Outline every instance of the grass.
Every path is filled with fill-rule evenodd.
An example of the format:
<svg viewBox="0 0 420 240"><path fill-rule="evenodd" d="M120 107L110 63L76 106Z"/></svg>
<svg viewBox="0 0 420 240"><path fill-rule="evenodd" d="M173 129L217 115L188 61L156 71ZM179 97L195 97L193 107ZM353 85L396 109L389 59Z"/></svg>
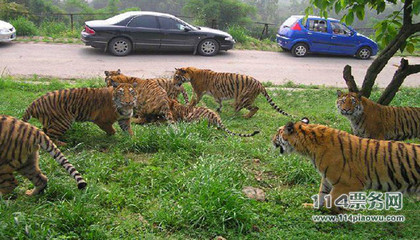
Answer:
<svg viewBox="0 0 420 240"><path fill-rule="evenodd" d="M255 102L261 109L252 119L246 120L241 117L246 111L236 115L227 101L220 116L229 128L238 132L250 132L258 128L263 132L252 138L229 137L219 130L207 127L206 123L166 125L134 126L134 137L129 137L118 129L116 135L108 136L92 123L76 123L66 135L67 146L62 148L63 152L88 181L88 188L84 191L77 190L75 182L42 150L40 167L49 178L49 185L44 194L34 197L24 197L24 191L32 186L29 181L18 176L20 186L15 190L16 200L0 200L0 239L118 239L211 239L217 236L222 236L228 239L318 239L322 238L337 239L419 239L419 203L408 197L404 198L404 209L400 211L363 211L362 214L401 215L406 217L406 223L329 223L317 224L311 221L311 216L322 212L301 208L302 203L311 202L311 196L317 193L320 177L308 160L297 155L281 156L271 148L271 138L278 127L287 123L289 119L273 111L261 95ZM290 91L290 87L300 87L289 83L287 89L269 84L270 94L281 107L292 114L308 117L313 123L318 123L349 131L349 122L337 113L335 107L336 89L320 87L316 88L300 88L296 91ZM76 80L73 84L55 79L43 79L35 76L27 79L7 77L0 78L0 113L20 117L31 102L48 91L72 87L99 87L104 81L100 79ZM420 88L403 88L397 95L392 104L419 107ZM244 186L258 187L265 191L267 200L263 203L248 199L240 192ZM214 109L217 105L212 98L205 96L200 104ZM37 119L32 119L31 124L41 127ZM373 94L374 99L380 96L376 90Z"/></svg>

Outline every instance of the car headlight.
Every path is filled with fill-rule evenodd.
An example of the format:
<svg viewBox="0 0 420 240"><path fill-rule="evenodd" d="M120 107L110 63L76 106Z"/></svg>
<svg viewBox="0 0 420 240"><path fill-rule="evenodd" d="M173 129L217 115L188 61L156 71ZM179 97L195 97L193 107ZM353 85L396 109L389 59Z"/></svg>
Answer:
<svg viewBox="0 0 420 240"><path fill-rule="evenodd" d="M224 38L226 39L224 40L229 41L233 41L234 40L232 36L228 36Z"/></svg>

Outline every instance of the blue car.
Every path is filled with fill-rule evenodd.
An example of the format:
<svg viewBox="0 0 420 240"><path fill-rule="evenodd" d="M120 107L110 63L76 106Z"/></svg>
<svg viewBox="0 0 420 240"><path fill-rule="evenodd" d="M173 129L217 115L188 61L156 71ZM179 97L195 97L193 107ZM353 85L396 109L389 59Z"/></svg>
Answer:
<svg viewBox="0 0 420 240"><path fill-rule="evenodd" d="M298 57L303 57L309 52L318 53L355 56L361 59L368 59L372 56L376 55L378 51L377 43L367 37L358 33L350 27L342 23L338 20L330 18L326 19L314 16L310 16L305 20L303 15L295 15L288 18L280 27L277 34L277 42L284 51L291 51L292 55Z"/></svg>

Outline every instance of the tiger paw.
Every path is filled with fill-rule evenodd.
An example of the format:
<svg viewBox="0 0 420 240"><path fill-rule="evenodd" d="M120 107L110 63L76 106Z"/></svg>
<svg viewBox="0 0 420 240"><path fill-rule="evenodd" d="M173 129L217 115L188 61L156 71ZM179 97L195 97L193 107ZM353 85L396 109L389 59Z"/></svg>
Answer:
<svg viewBox="0 0 420 240"><path fill-rule="evenodd" d="M24 193L28 196L33 196L34 194L34 190L28 190Z"/></svg>
<svg viewBox="0 0 420 240"><path fill-rule="evenodd" d="M313 209L314 208L314 204L312 203L304 203L302 204L303 208L305 208L309 209L309 208Z"/></svg>
<svg viewBox="0 0 420 240"><path fill-rule="evenodd" d="M62 147L63 147L67 145L67 143L57 140L52 141L57 145L55 146Z"/></svg>

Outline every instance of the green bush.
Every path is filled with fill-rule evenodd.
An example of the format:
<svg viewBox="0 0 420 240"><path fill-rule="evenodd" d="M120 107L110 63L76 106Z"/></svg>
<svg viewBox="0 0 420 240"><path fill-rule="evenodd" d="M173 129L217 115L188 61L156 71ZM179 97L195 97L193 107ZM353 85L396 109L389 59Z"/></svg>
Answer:
<svg viewBox="0 0 420 240"><path fill-rule="evenodd" d="M37 35L38 31L38 29L36 25L31 21L24 17L18 17L18 18L11 20L10 23L16 28L17 34L17 35L24 36L32 36Z"/></svg>
<svg viewBox="0 0 420 240"><path fill-rule="evenodd" d="M240 26L234 25L235 26L230 26L228 29L228 33L238 42L243 43L247 43L250 39L250 38L246 29Z"/></svg>
<svg viewBox="0 0 420 240"><path fill-rule="evenodd" d="M43 35L51 37L61 37L65 32L70 31L70 29L65 23L61 22L57 22L45 21L46 22L42 22L40 28L41 35Z"/></svg>

